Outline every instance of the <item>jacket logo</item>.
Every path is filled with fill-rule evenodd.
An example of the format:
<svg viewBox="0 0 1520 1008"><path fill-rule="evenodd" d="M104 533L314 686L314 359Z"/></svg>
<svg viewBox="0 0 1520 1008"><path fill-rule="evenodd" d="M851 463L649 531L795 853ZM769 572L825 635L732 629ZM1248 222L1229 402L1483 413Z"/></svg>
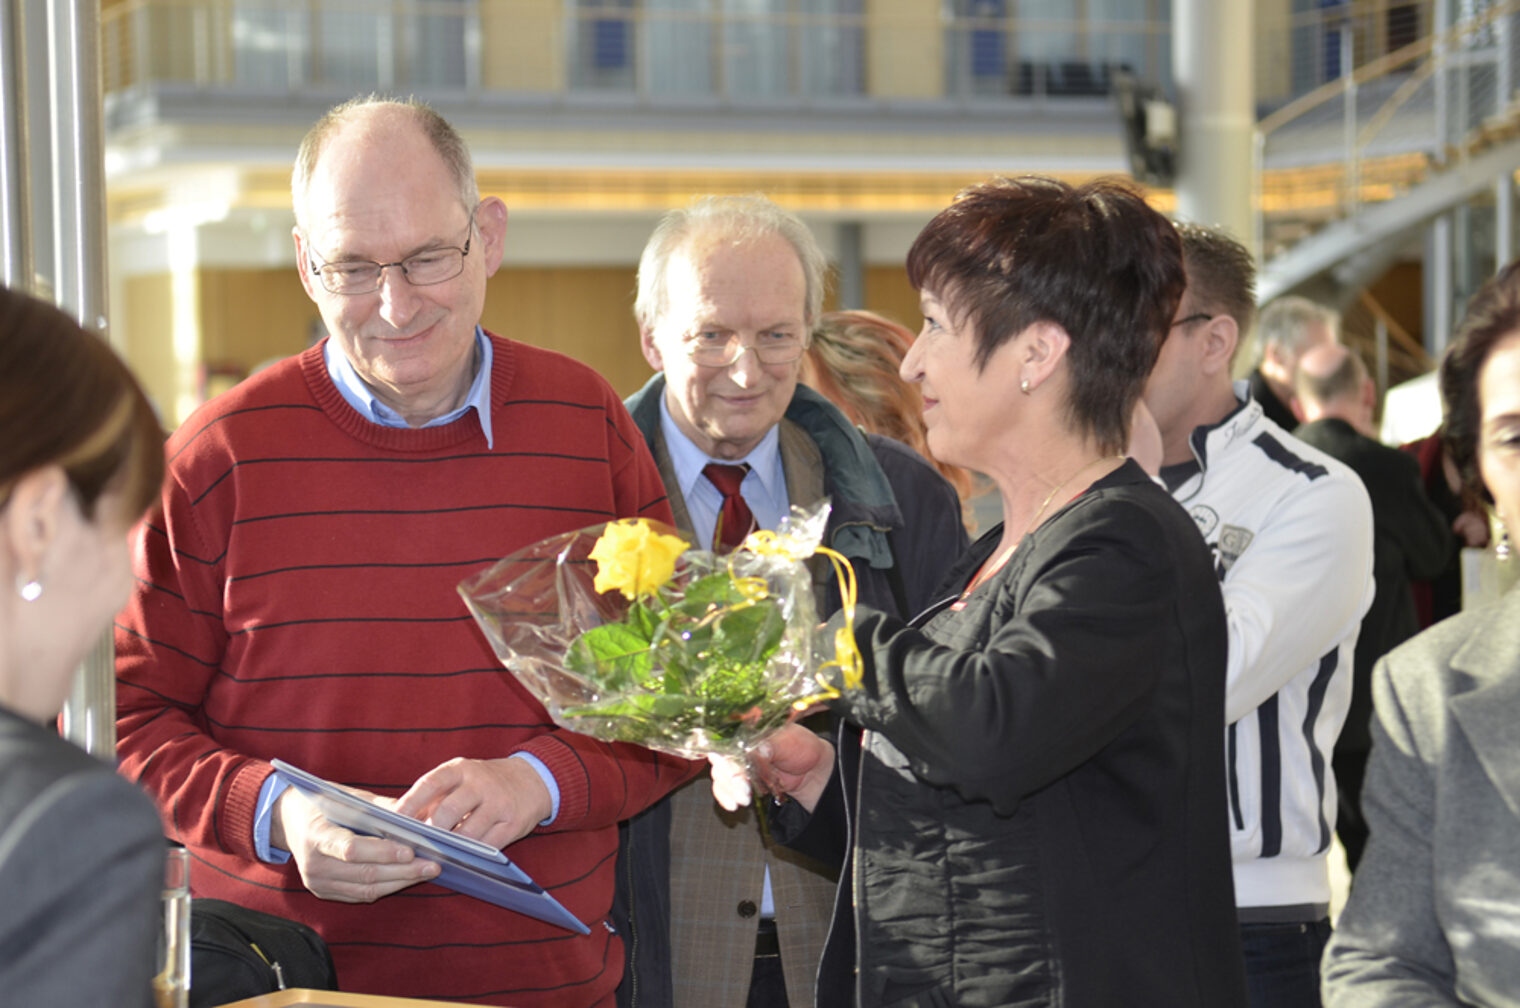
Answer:
<svg viewBox="0 0 1520 1008"><path fill-rule="evenodd" d="M1248 547L1254 537L1251 531L1237 526L1225 525L1221 530L1218 541L1213 545L1216 561L1216 572L1222 580L1234 563Z"/></svg>
<svg viewBox="0 0 1520 1008"><path fill-rule="evenodd" d="M1207 541L1218 526L1219 522L1219 516L1213 509L1205 505L1197 505L1191 509L1190 514L1202 535Z"/></svg>

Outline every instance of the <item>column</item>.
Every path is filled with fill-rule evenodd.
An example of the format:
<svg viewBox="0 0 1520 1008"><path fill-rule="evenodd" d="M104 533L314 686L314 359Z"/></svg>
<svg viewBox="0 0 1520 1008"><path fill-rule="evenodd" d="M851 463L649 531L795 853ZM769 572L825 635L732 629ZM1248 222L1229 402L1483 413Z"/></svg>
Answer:
<svg viewBox="0 0 1520 1008"><path fill-rule="evenodd" d="M1175 186L1178 220L1221 226L1248 245L1256 240L1253 207L1254 80L1253 57L1254 17L1252 0L1176 0L1172 17L1174 72L1179 118L1179 162Z"/></svg>

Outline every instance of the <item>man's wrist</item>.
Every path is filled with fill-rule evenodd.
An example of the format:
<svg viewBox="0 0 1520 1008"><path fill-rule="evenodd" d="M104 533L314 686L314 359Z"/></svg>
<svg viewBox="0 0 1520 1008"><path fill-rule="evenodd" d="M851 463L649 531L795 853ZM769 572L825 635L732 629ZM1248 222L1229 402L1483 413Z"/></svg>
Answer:
<svg viewBox="0 0 1520 1008"><path fill-rule="evenodd" d="M271 864L283 864L290 860L281 814L284 804L283 799L290 786L289 782L277 774L271 774L262 785L256 805L253 831L254 837L255 853L259 860Z"/></svg>
<svg viewBox="0 0 1520 1008"><path fill-rule="evenodd" d="M507 759L519 759L528 763L536 772L543 784L549 800L549 814L538 822L538 826L549 826L558 818L560 803L560 794L557 782L548 768L537 756L523 752L511 754Z"/></svg>

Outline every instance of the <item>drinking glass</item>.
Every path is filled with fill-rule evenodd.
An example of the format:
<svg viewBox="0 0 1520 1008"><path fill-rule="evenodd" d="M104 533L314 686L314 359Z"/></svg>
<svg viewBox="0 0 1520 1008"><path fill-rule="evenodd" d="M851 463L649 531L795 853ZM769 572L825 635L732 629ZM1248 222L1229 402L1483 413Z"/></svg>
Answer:
<svg viewBox="0 0 1520 1008"><path fill-rule="evenodd" d="M162 928L159 941L158 971L152 980L157 1008L187 1008L191 977L189 861L188 851L180 847L170 847L166 854L164 884L162 892Z"/></svg>

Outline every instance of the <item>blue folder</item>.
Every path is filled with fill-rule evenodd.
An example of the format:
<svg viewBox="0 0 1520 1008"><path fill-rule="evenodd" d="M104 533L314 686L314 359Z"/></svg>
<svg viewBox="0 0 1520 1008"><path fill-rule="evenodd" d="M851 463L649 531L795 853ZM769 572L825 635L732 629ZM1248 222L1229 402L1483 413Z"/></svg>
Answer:
<svg viewBox="0 0 1520 1008"><path fill-rule="evenodd" d="M440 870L433 883L581 934L588 934L590 929L495 847L439 828L375 804L315 775L277 759L271 761L279 776L311 798L330 821L358 833L389 839L412 847L418 856L439 864Z"/></svg>

